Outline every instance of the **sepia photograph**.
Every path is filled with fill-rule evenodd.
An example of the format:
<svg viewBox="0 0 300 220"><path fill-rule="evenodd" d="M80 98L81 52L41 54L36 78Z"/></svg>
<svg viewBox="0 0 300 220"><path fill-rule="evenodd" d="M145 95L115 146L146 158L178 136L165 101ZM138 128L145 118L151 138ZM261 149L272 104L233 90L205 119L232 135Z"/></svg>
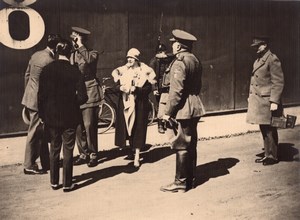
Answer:
<svg viewBox="0 0 300 220"><path fill-rule="evenodd" d="M300 220L300 0L43 0L0 0L0 220L30 220L34 219L65 220L97 219L102 220L190 220L246 219L261 220Z"/></svg>

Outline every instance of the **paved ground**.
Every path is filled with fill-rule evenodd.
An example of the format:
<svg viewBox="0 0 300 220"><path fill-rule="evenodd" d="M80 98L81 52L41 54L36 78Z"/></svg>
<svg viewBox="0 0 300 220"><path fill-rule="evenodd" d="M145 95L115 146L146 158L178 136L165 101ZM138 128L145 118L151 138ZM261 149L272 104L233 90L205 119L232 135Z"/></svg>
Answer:
<svg viewBox="0 0 300 220"><path fill-rule="evenodd" d="M49 174L37 176L28 176L23 174L21 165L23 161L25 137L10 138L0 139L0 219L139 219L248 219L300 219L300 168L299 158L300 142L300 128L299 124L293 129L287 129L279 130L280 143L279 150L280 163L272 166L263 166L253 162L261 154L262 140L256 126L245 124L245 113L222 116L203 117L199 126L200 139L198 143L198 160L196 184L196 188L184 194L172 194L160 192L159 187L172 181L174 177L175 159L173 153L167 145L167 138L163 135L157 135L156 126L150 126L147 141L148 147L142 154L142 165L138 171L134 169L131 161L124 160L128 150L121 151L113 147L113 131L99 136L100 142L100 163L97 167L89 168L84 165L74 167L74 181L79 185L79 189L67 194L61 190L53 191L49 185ZM300 116L300 107L286 108L286 113Z"/></svg>

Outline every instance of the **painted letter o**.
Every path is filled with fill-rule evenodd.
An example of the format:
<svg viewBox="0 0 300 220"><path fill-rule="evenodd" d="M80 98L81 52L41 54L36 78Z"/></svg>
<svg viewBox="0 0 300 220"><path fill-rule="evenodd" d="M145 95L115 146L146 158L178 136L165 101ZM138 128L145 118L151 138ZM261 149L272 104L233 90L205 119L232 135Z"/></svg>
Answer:
<svg viewBox="0 0 300 220"><path fill-rule="evenodd" d="M45 25L43 19L38 12L30 8L25 8L21 7L17 8L13 7L11 8L7 8L0 10L0 42L6 46L15 49L26 49L30 48L34 46L43 38L45 31ZM29 37L25 40L21 40L21 41L13 39L10 34L9 31L9 25L8 18L10 14L11 13L15 11L21 11L25 13L29 16Z"/></svg>

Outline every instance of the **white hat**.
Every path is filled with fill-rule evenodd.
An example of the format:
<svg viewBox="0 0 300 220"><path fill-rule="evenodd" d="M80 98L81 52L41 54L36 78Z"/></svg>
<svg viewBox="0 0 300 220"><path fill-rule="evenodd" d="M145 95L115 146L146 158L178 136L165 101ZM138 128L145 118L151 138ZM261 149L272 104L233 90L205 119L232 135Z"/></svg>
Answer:
<svg viewBox="0 0 300 220"><path fill-rule="evenodd" d="M131 48L127 53L127 57L126 55L127 59L129 57L136 59L138 61L139 61L140 51L139 50L135 48Z"/></svg>

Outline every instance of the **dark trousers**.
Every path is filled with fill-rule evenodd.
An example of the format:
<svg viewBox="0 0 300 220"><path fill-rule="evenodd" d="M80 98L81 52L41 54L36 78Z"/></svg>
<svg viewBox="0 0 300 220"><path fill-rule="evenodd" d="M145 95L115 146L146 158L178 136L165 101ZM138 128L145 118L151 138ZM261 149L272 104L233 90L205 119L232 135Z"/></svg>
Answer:
<svg viewBox="0 0 300 220"><path fill-rule="evenodd" d="M178 120L178 121L181 125L183 133L185 136L189 136L191 141L186 145L186 149L181 148L181 149L176 150L176 146L174 146L174 148L176 152L176 166L175 183L182 184L186 184L187 187L190 188L194 178L195 178L195 174L197 162L197 143L198 139L197 128L197 124L200 119L200 117L190 119L182 120Z"/></svg>
<svg viewBox="0 0 300 220"><path fill-rule="evenodd" d="M60 128L48 127L49 135L51 140L50 149L50 180L51 184L59 184L59 163L61 147L63 146L63 186L68 187L72 185L73 165L73 151L75 143L75 128Z"/></svg>
<svg viewBox="0 0 300 220"><path fill-rule="evenodd" d="M278 159L277 151L278 147L278 132L276 127L273 127L269 125L260 125L260 129L263 139L264 145L265 157L276 159Z"/></svg>
<svg viewBox="0 0 300 220"><path fill-rule="evenodd" d="M44 127L39 118L38 112L30 109L28 109L30 118L30 124L28 130L25 152L24 167L29 169L30 168L34 165L38 157L40 157L40 158L42 169L47 170L49 169L49 152L48 143L45 137L44 128Z"/></svg>
<svg viewBox="0 0 300 220"><path fill-rule="evenodd" d="M82 155L80 156L85 158L85 157L89 155L91 156L91 158L95 159L97 158L98 148L98 115L99 107L89 107L91 108L86 108L81 110L82 112L82 121L78 126L76 132L76 142L78 147L79 153Z"/></svg>

